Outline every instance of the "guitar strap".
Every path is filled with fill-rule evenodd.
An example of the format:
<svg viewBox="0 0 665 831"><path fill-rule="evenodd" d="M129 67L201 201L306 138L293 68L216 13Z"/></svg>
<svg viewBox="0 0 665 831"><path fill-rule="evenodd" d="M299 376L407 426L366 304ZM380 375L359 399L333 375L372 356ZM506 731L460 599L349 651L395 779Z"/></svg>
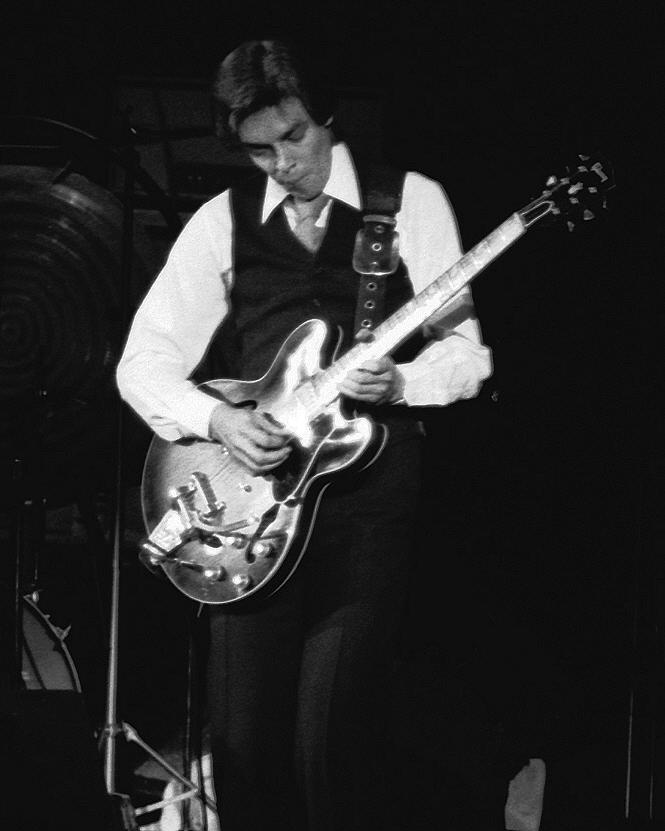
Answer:
<svg viewBox="0 0 665 831"><path fill-rule="evenodd" d="M360 276L354 327L354 332L358 333L362 329L372 330L384 318L384 300L387 278L396 271L399 264L398 234L395 229L397 213L400 209L404 176L402 172L386 167L376 167L368 168L361 180L363 199L363 226L356 235L352 263L354 269Z"/></svg>

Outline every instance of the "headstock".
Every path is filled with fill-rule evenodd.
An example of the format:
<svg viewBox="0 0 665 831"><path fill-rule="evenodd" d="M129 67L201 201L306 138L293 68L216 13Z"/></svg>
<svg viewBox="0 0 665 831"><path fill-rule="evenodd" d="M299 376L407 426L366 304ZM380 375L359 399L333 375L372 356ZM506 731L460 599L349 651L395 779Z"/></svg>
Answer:
<svg viewBox="0 0 665 831"><path fill-rule="evenodd" d="M594 219L601 212L607 209L607 194L615 185L612 169L608 162L579 154L575 165L567 166L561 175L552 175L547 179L545 191L539 197L519 212L526 229L547 216L565 219L569 231L573 231L580 224Z"/></svg>

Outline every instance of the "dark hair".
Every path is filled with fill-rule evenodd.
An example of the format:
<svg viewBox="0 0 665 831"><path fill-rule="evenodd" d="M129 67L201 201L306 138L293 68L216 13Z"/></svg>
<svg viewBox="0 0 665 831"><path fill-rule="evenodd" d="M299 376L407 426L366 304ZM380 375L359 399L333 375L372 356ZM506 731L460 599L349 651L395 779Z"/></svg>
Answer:
<svg viewBox="0 0 665 831"><path fill-rule="evenodd" d="M212 91L216 134L228 145L237 146L238 129L244 118L262 109L279 104L283 99L291 97L298 98L315 121L322 124L332 116L334 107L334 97L331 90L325 86L312 66L306 66L303 59L292 46L280 41L253 41L242 43L221 62L216 74Z"/></svg>

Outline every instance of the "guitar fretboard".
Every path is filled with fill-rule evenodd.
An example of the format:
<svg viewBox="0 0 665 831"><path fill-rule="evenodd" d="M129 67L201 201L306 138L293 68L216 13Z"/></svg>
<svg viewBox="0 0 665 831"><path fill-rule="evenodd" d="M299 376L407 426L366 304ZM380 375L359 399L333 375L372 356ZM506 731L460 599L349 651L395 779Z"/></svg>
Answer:
<svg viewBox="0 0 665 831"><path fill-rule="evenodd" d="M525 233L524 223L519 213L515 213L468 252L454 265L406 304L380 324L372 333L373 340L357 344L313 380L315 392L321 406L325 406L337 397L339 384L349 371L356 369L369 360L377 359L389 354L431 317L482 270Z"/></svg>

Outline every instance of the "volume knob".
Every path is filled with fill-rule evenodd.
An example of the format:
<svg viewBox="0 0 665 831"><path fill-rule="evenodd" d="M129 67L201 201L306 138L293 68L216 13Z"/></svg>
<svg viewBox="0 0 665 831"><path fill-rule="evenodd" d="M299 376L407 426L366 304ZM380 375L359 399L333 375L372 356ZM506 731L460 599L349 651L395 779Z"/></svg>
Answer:
<svg viewBox="0 0 665 831"><path fill-rule="evenodd" d="M225 579L226 573L225 569L222 567L206 567L203 572L204 577L209 580L214 581L220 581Z"/></svg>
<svg viewBox="0 0 665 831"><path fill-rule="evenodd" d="M258 541L253 544L251 551L252 554L257 557L264 558L268 557L272 555L274 551L273 545L270 542Z"/></svg>
<svg viewBox="0 0 665 831"><path fill-rule="evenodd" d="M231 581L239 593L246 591L250 588L252 581L251 577L247 574L237 574L233 576Z"/></svg>

